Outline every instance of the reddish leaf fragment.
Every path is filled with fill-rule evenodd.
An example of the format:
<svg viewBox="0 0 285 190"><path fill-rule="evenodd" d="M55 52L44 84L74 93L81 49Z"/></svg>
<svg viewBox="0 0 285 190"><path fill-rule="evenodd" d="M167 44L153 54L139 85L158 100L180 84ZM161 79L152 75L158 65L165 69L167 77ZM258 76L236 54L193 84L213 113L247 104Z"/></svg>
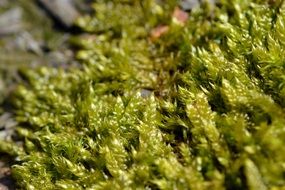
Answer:
<svg viewBox="0 0 285 190"><path fill-rule="evenodd" d="M163 34L167 33L169 29L169 26L164 25L160 25L162 26L159 26L155 28L151 31L151 39L155 40L156 39L160 38Z"/></svg>
<svg viewBox="0 0 285 190"><path fill-rule="evenodd" d="M187 22L189 15L188 13L182 10L178 7L176 7L172 15L173 21L183 25Z"/></svg>

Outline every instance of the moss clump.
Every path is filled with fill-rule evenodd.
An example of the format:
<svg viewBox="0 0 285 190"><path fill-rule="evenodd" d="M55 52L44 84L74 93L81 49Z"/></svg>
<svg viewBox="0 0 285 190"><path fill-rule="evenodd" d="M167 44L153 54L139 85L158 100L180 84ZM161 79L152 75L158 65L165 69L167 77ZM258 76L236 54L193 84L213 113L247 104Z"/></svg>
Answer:
<svg viewBox="0 0 285 190"><path fill-rule="evenodd" d="M80 19L78 24L92 34L74 41L81 49L77 55L83 64L83 69L66 70L42 68L38 72L30 71L25 72L30 85L20 86L14 100L17 107L17 118L22 125L18 127L18 133L25 143L21 150L11 142L1 142L0 149L17 156L19 161L13 168L13 174L19 187L25 189L207 189L283 189L285 185L284 177L285 167L285 140L284 83L285 5L278 1L221 1L217 7L211 8L205 3L202 8L192 12L187 22L182 22L172 14L176 4L175 0L161 5L152 0L142 1L127 0L99 1L94 2L95 15ZM164 32L151 40L150 33L158 26L164 26Z"/></svg>

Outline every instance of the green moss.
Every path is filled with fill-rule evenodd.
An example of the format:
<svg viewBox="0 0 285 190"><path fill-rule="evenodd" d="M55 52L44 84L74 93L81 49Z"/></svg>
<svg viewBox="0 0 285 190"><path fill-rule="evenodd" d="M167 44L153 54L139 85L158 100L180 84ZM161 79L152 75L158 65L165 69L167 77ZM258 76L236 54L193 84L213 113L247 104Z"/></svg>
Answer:
<svg viewBox="0 0 285 190"><path fill-rule="evenodd" d="M18 134L24 142L24 149L19 149L11 142L1 142L0 149L18 157L18 163L13 166L13 175L21 189L252 189L283 189L285 185L284 176L285 169L284 126L285 122L284 101L284 39L285 6L278 1L268 3L261 1L221 1L217 7L210 8L206 3L203 8L193 11L185 25L171 17L176 1L159 5L150 0L146 1L126 1L98 1L94 2L95 15L80 19L78 24L92 34L73 40L80 48L78 56L84 68L65 71L58 69L43 68L36 71L24 71L30 84L19 87L14 99L17 110L17 119L22 124L18 128ZM169 31L155 40L150 39L151 30L160 24L169 25Z"/></svg>

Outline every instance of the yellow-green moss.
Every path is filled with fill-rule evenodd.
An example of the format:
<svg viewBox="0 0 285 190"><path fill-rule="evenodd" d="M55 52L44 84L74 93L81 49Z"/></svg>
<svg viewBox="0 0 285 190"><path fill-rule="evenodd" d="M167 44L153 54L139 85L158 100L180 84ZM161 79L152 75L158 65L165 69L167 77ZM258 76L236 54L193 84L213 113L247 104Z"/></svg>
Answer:
<svg viewBox="0 0 285 190"><path fill-rule="evenodd" d="M210 7L206 4L191 13L187 22L183 24L173 18L172 13L176 5L175 1L159 4L152 0L140 1L131 0L101 1L94 1L95 15L85 17L78 21L80 26L91 34L74 39L73 43L79 47L78 57L84 68L65 71L58 69L43 68L37 71L25 71L29 85L19 87L14 100L17 110L17 119L22 124L18 128L18 133L24 142L24 149L17 149L9 142L0 144L0 150L12 150L18 161L13 167L13 175L19 187L23 189L198 189L282 189L285 185L284 177L285 167L285 133L284 90L285 6L282 1L220 1L217 7ZM160 25L169 26L168 31L155 40L150 37L151 31Z"/></svg>

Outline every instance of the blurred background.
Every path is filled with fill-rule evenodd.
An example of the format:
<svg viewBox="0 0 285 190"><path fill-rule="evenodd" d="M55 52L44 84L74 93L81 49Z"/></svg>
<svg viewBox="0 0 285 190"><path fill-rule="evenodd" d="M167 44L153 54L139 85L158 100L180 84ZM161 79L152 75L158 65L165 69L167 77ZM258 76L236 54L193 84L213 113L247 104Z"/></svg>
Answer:
<svg viewBox="0 0 285 190"><path fill-rule="evenodd" d="M10 139L17 124L14 119L9 102L9 96L17 84L23 80L21 76L21 70L34 68L42 66L59 67L67 68L71 66L76 66L77 62L74 58L74 53L68 42L71 37L80 33L79 29L74 26L77 18L83 14L89 14L91 11L90 0L0 0L0 139ZM9 158L4 155L0 155L0 190L14 189L13 182L10 178Z"/></svg>

